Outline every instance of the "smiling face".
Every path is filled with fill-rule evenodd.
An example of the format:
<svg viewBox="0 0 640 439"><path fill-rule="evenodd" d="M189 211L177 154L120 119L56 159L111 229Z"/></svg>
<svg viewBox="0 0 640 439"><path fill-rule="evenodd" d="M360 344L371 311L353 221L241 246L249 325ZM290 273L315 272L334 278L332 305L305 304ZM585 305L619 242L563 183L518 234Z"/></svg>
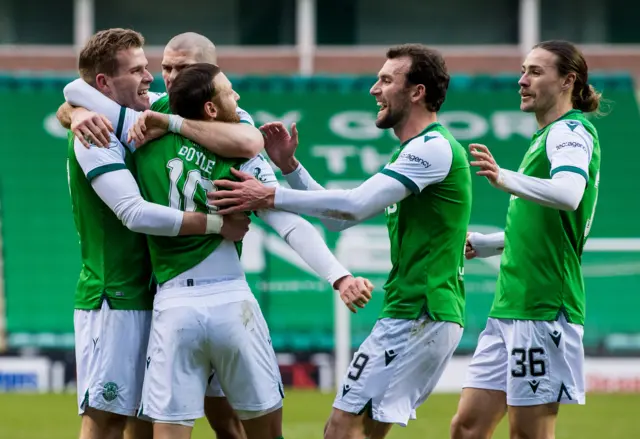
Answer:
<svg viewBox="0 0 640 439"><path fill-rule="evenodd" d="M522 74L519 81L521 100L520 108L522 112L544 113L555 106L560 98L568 92L571 97L571 87L575 78L575 73L570 73L566 76L560 76L557 67L557 56L553 53L541 48L535 48L529 53L524 62L522 68Z"/></svg>
<svg viewBox="0 0 640 439"><path fill-rule="evenodd" d="M150 108L150 104L148 93L153 77L147 69L148 63L147 59L142 48L131 48L119 51L116 55L117 64L118 66L115 75L111 76L100 74L96 79L98 86L115 101L121 105L138 111L142 111Z"/></svg>
<svg viewBox="0 0 640 439"><path fill-rule="evenodd" d="M406 76L411 66L411 57L405 56L387 60L378 74L378 79L371 89L369 93L375 97L379 108L375 122L377 127L383 129L392 128L403 121L408 117L411 107L411 90L407 87Z"/></svg>

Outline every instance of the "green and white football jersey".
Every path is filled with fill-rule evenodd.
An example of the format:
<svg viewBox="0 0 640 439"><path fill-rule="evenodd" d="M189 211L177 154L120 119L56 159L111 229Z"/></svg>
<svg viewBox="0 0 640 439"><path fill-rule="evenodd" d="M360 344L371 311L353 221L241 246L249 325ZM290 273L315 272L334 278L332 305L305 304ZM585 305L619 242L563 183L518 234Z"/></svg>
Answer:
<svg viewBox="0 0 640 439"><path fill-rule="evenodd" d="M91 186L91 180L105 173L123 169L134 170L131 155L112 134L110 148L101 148L93 147L87 150L69 131L68 142L68 178L75 224L80 238L82 266L75 294L75 309L88 310L100 309L102 301L106 299L112 309L123 310L145 310L152 309L153 296L150 289L151 281L151 269L145 235L135 233L126 228L109 207L100 199Z"/></svg>
<svg viewBox="0 0 640 439"><path fill-rule="evenodd" d="M581 267L581 258L594 218L598 193L600 162L600 146L596 129L579 110L573 110L534 134L530 146L520 166L519 172L532 177L547 179L559 172L574 172L584 177L586 186L582 199L576 211L560 211L512 196L508 210L505 234L505 248L502 256L496 294L490 316L494 318L554 321L562 311L570 323L583 325L585 318L585 290Z"/></svg>
<svg viewBox="0 0 640 439"><path fill-rule="evenodd" d="M426 311L433 320L464 324L465 291L463 278L464 272L464 249L471 210L472 196L470 167L465 149L453 137L448 130L438 123L433 123L427 127L416 137L402 144L399 150L394 153L389 164L380 172L397 180L406 186L413 194L400 202L387 208L385 212L390 239L392 268L384 288L385 294L381 318L415 319Z"/></svg>

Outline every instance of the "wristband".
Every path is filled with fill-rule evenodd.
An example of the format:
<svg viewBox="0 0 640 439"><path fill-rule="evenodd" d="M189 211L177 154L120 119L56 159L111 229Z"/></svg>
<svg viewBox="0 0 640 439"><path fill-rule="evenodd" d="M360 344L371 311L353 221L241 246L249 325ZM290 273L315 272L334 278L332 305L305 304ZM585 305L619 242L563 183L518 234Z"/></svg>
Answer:
<svg viewBox="0 0 640 439"><path fill-rule="evenodd" d="M181 132L181 127L185 119L180 116L172 114L173 115L169 115L168 130L168 131L173 133L180 134Z"/></svg>
<svg viewBox="0 0 640 439"><path fill-rule="evenodd" d="M220 234L223 224L223 218L221 215L213 214L207 214L207 217L205 234Z"/></svg>

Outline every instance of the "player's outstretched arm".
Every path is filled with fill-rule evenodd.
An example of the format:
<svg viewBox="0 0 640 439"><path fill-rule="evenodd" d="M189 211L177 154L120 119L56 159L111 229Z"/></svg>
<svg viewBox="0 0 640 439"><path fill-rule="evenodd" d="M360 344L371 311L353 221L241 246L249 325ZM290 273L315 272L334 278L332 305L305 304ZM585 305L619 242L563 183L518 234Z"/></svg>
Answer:
<svg viewBox="0 0 640 439"><path fill-rule="evenodd" d="M271 122L259 127L265 138L265 150L269 157L281 171L286 181L292 189L301 190L325 190L325 188L317 182L295 157L295 152L298 146L299 139L297 128L295 122L291 126L291 134L287 129L282 122ZM340 220L325 218L320 218L321 222L330 230L338 231L345 230L357 224L357 221Z"/></svg>
<svg viewBox="0 0 640 439"><path fill-rule="evenodd" d="M330 218L361 222L382 212L388 207L401 201L412 194L418 194L429 185L438 183L444 180L450 171L453 155L451 146L448 141L441 136L426 136L411 141L403 150L398 159L386 166L380 173L373 176L355 189L349 190L298 191L293 189L262 187L245 174L237 174L242 182L219 181L213 182L217 187L231 190L219 190L208 195L211 203L221 208L219 213L224 214L240 211L267 208L274 208L321 218ZM430 142L430 146L424 147L426 142Z"/></svg>

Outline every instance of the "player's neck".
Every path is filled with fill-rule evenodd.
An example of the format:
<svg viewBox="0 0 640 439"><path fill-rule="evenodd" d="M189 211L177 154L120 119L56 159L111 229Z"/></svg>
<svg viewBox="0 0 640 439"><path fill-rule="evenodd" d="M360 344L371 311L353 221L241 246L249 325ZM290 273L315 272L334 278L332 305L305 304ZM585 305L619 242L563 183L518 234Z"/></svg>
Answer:
<svg viewBox="0 0 640 439"><path fill-rule="evenodd" d="M410 112L409 117L403 122L397 125L393 129L396 136L397 136L401 143L403 143L417 136L429 125L437 121L437 113L427 111L426 108L421 108Z"/></svg>
<svg viewBox="0 0 640 439"><path fill-rule="evenodd" d="M538 128L541 129L560 118L562 116L569 111L573 109L572 102L559 102L548 110L544 112L540 113L536 113L536 119L538 124Z"/></svg>

